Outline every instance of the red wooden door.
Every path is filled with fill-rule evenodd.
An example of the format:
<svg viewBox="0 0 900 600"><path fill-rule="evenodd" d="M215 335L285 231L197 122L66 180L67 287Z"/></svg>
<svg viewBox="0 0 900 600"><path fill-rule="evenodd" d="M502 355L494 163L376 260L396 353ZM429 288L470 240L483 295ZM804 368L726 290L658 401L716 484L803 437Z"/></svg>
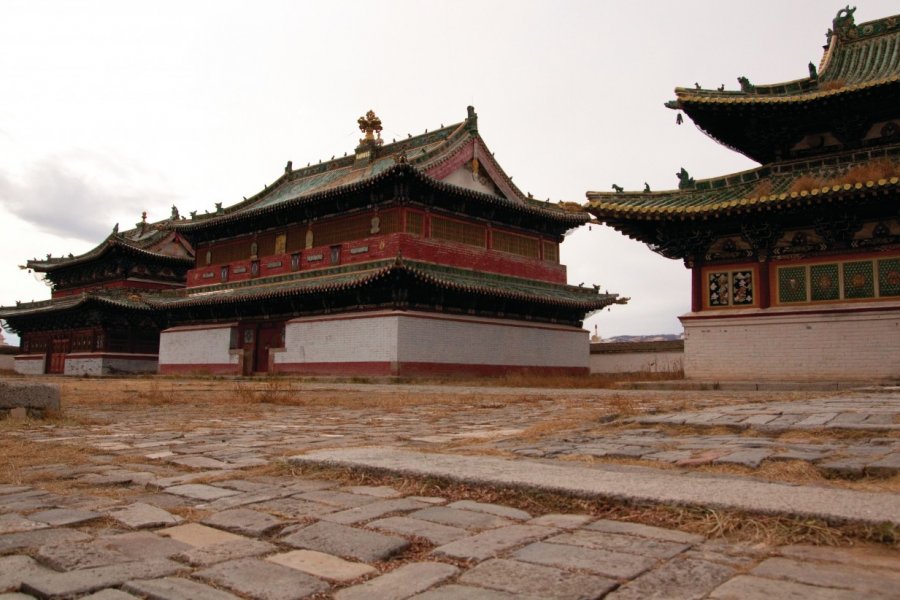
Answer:
<svg viewBox="0 0 900 600"><path fill-rule="evenodd" d="M257 340L255 352L255 368L256 372L269 372L269 352L270 348L278 348L282 347L282 338L283 324L279 323L265 323L260 325L257 334Z"/></svg>
<svg viewBox="0 0 900 600"><path fill-rule="evenodd" d="M58 339L56 340L52 340L51 347L50 361L49 366L48 373L56 374L60 374L64 373L65 365L65 357L69 349L69 339Z"/></svg>

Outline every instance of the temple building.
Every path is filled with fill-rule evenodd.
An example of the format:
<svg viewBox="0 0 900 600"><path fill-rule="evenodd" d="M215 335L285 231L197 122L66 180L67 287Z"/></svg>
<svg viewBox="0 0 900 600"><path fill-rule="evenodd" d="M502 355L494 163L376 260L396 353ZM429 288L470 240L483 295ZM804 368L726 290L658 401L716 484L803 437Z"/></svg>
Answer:
<svg viewBox="0 0 900 600"><path fill-rule="evenodd" d="M715 379L798 379L895 377L900 375L900 82L900 15L856 25L853 8L841 9L828 32L824 55L818 67L810 62L805 78L760 86L741 76L739 91L675 88L676 99L666 105L688 116L708 136L762 164L759 168L696 182L682 167L677 190L633 192L588 192L588 210L600 220L667 257L682 260L692 274L692 311L681 318L685 331L685 376Z"/></svg>
<svg viewBox="0 0 900 600"><path fill-rule="evenodd" d="M0 317L23 336L23 352L54 366L51 349L62 322L101 307L131 322L135 338L143 331L157 353L160 374L198 373L232 374L277 373L380 375L462 374L491 375L516 371L585 374L589 371L588 332L580 328L585 314L625 300L597 289L566 285L566 269L559 261L559 246L565 233L591 219L579 206L538 201L522 193L495 160L477 131L477 116L470 106L465 121L388 144L381 139L382 123L372 111L357 121L364 136L352 154L296 169L289 161L280 177L254 196L210 214L171 219L154 225L160 234L182 242L194 257L178 273L178 289L145 289L113 294L110 283L95 291L80 280L73 294L44 303L0 309ZM46 332L47 345L34 346L29 327ZM98 267L95 249L81 262Z"/></svg>
<svg viewBox="0 0 900 600"><path fill-rule="evenodd" d="M178 217L174 208L172 219L151 225L145 218L134 228L120 233L117 226L109 236L95 248L81 255L30 260L21 268L44 274L52 289L51 299L0 308L0 318L6 320L8 327L20 336L20 353L15 358L15 371L26 374L106 375L110 374L156 372L160 332L164 323L144 298L155 291L183 288L187 271L194 265L193 250L189 242L170 229L171 222Z"/></svg>

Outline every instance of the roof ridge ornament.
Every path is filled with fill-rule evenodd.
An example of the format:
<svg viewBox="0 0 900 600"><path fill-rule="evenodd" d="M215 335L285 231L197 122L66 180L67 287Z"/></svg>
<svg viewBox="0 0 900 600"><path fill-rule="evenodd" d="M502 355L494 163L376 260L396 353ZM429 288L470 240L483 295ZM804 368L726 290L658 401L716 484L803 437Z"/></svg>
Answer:
<svg viewBox="0 0 900 600"><path fill-rule="evenodd" d="M696 185L694 178L690 177L689 173L682 167L676 175L679 180L678 189L693 189Z"/></svg>
<svg viewBox="0 0 900 600"><path fill-rule="evenodd" d="M833 21L833 31L830 33L837 34L839 40L844 41L848 39L857 37L856 26L854 16L856 10L855 6L851 8L849 4L844 8L840 9Z"/></svg>

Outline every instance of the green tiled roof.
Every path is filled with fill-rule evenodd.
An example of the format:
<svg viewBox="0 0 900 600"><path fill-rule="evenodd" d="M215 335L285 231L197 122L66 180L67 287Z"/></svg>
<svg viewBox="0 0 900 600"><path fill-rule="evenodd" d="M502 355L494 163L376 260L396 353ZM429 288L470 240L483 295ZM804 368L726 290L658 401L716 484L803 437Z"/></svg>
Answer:
<svg viewBox="0 0 900 600"><path fill-rule="evenodd" d="M692 188L652 192L627 192L623 193L587 192L587 210L601 220L680 220L705 219L724 214L769 211L799 204L807 205L827 201L864 190L879 193L897 189L900 166L900 144L866 151L852 152L820 159L778 163L718 178L697 181ZM854 168L869 162L890 159L894 166L894 175L866 181L842 182L841 178Z"/></svg>
<svg viewBox="0 0 900 600"><path fill-rule="evenodd" d="M266 213L294 208L302 204L314 203L323 198L360 189L394 173L411 171L421 179L438 188L463 193L474 199L510 208L575 226L586 221L588 216L572 214L554 204L538 202L522 193L496 162L478 135L475 114L471 111L469 117L464 121L403 140L387 143L377 148L375 160L357 160L355 154L294 170L288 170L274 182L255 195L216 213L197 215L190 220L176 223L174 228L188 232L233 222ZM500 188L506 190L505 195L482 193L442 182L429 176L429 170L442 164L472 141L478 144L481 161L491 163L502 181L496 182Z"/></svg>
<svg viewBox="0 0 900 600"><path fill-rule="evenodd" d="M112 233L96 247L81 255L64 257L49 257L43 260L33 259L27 261L25 267L40 272L49 272L94 260L115 249L119 249L130 254L150 259L173 263L193 264L193 257L185 256L173 256L153 251L149 249L172 233L167 228L167 221L159 224L148 224L147 229L143 232L138 228L120 233Z"/></svg>
<svg viewBox="0 0 900 600"><path fill-rule="evenodd" d="M829 30L830 40L815 77L810 76L787 82L759 85L753 84L741 91L731 91L689 88L676 88L677 99L667 104L670 108L687 109L691 104L706 105L722 104L728 105L781 104L800 102L809 102L893 83L900 81L900 14L856 25L851 12L848 17L843 9L834 21L833 29Z"/></svg>
<svg viewBox="0 0 900 600"><path fill-rule="evenodd" d="M0 307L0 319L6 319L58 312L76 308L86 304L93 303L121 308L136 310L150 310L151 308L145 301L142 295L131 293L125 294L103 291L95 293L87 293L41 301L19 303L15 306Z"/></svg>
<svg viewBox="0 0 900 600"><path fill-rule="evenodd" d="M265 298L327 293L366 286L393 273L405 273L424 283L448 289L455 289L471 293L495 296L548 304L561 304L586 310L595 310L613 303L623 303L628 299L619 299L616 294L600 294L595 289L549 283L413 261L393 259L234 283L145 295L145 302L158 308L235 303Z"/></svg>

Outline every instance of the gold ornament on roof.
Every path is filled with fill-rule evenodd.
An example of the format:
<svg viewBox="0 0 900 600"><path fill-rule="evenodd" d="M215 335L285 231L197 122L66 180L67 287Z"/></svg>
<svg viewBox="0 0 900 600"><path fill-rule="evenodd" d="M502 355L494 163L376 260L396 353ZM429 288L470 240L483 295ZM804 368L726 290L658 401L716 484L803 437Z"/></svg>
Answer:
<svg viewBox="0 0 900 600"><path fill-rule="evenodd" d="M369 110L364 116L359 118L357 122L361 131L365 134L364 138L360 140L360 143L366 143L380 145L384 142L381 139L382 123L379 117L375 114L373 110Z"/></svg>

